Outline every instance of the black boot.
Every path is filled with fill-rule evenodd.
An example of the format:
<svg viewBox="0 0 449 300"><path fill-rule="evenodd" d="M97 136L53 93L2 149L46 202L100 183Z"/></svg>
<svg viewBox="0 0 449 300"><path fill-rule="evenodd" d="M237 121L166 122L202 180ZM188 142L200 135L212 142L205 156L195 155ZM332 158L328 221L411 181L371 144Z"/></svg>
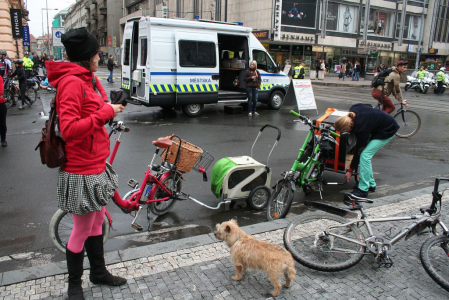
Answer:
<svg viewBox="0 0 449 300"><path fill-rule="evenodd" d="M83 270L84 250L79 253L74 253L66 248L66 254L67 266L69 275L68 298L70 300L84 300L83 292L82 287L82 282L81 278L83 274Z"/></svg>
<svg viewBox="0 0 449 300"><path fill-rule="evenodd" d="M118 286L126 284L127 280L124 278L114 276L106 269L104 257L103 240L103 235L98 236L89 236L85 242L85 247L90 264L90 281L95 284L103 284L111 286Z"/></svg>

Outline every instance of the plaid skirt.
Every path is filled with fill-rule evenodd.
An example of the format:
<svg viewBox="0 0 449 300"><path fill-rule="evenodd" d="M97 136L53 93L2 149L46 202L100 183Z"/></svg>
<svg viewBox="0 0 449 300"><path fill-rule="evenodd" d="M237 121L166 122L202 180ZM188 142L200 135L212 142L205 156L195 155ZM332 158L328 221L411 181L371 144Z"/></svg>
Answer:
<svg viewBox="0 0 449 300"><path fill-rule="evenodd" d="M113 198L115 191L118 187L118 177L110 164L106 163L106 169L103 173L96 175L82 175L69 173L59 169L57 190L58 206L61 210L78 215L84 215L90 212L100 211L103 206L107 205L108 201Z"/></svg>

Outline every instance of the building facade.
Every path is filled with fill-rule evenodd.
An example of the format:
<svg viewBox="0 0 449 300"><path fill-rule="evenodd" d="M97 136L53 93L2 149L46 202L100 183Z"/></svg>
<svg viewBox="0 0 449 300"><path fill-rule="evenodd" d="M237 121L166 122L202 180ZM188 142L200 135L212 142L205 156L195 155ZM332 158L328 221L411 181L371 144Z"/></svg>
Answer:
<svg viewBox="0 0 449 300"><path fill-rule="evenodd" d="M12 30L13 30L10 11L12 9L17 9L21 11L21 24L17 24L21 30L21 26L27 26L29 19L28 17L29 13L24 4L24 0L0 0L0 50L6 50L9 58L13 60L23 57L23 53L28 50L28 47L23 47L23 38L14 38Z"/></svg>
<svg viewBox="0 0 449 300"><path fill-rule="evenodd" d="M227 22L242 22L245 26L252 27L254 32L270 53L275 61L283 68L287 61L294 66L304 59L308 67L314 68L316 60L325 60L330 72L337 71L342 61L360 62L365 73L373 73L380 64L391 66L400 59L409 60L409 67L414 69L416 64L421 64L433 70L447 63L449 54L448 21L449 15L448 4L449 0L408 0L403 8L403 1L385 0L232 0L124 0L123 16L120 20L122 32L127 18L145 15L160 17L192 19L196 18ZM417 63L418 43L421 37L421 52ZM405 17L401 18L404 10ZM365 9L369 3L369 9Z"/></svg>

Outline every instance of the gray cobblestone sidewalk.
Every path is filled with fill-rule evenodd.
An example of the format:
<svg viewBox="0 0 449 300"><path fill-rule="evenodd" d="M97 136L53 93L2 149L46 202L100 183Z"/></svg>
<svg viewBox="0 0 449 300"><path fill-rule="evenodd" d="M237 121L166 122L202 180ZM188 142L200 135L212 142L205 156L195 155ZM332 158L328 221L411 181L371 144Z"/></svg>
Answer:
<svg viewBox="0 0 449 300"><path fill-rule="evenodd" d="M137 258L107 265L113 274L126 277L129 284L119 287L95 286L88 281L89 270L84 271L83 286L86 299L271 299L272 285L263 272L250 270L239 283L230 279L234 274L234 268L229 256L229 250L224 243L212 240L204 243L193 242L189 238L181 241L184 247L176 251L167 247L165 252L148 246L144 257ZM335 273L316 272L296 263L297 277L291 288L283 288L280 295L275 299L447 299L449 294L438 286L425 272L419 260L419 250L426 237L416 236L407 241L401 240L393 249L392 258L394 265L391 269L377 268L372 256L367 256L356 266L348 270ZM0 300L13 299L66 299L67 275L63 271L59 274L47 276L34 273L26 275L24 270L22 282L0 286ZM418 212L418 208L430 205L430 193L427 189L422 196L410 198L410 194L399 196L402 200L394 202L389 198L381 202L382 198L375 200L382 205L372 207L366 204L367 212L371 217L378 217L402 214L413 214ZM261 232L254 235L259 239L281 244L284 228L288 223L285 219L280 221L254 225L243 228L247 233ZM382 234L390 231L393 235L408 222L395 222L393 227L387 224L375 227L375 231ZM8 274L2 272L0 279L4 283ZM34 276L43 278L25 280ZM449 209L449 205L444 205L444 209Z"/></svg>

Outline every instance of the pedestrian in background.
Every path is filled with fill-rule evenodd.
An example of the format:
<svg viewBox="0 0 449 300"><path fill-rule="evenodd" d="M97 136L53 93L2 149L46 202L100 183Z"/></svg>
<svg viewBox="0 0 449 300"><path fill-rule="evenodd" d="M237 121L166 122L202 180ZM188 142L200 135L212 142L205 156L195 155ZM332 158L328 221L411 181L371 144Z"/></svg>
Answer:
<svg viewBox="0 0 449 300"><path fill-rule="evenodd" d="M24 66L26 78L31 78L32 76L32 72L34 64L34 62L29 57L29 53L27 52L24 53L23 62L23 68Z"/></svg>
<svg viewBox="0 0 449 300"><path fill-rule="evenodd" d="M104 126L106 121L115 117L124 110L124 106L106 103L95 91L93 83L98 66L99 58L99 44L96 38L84 27L70 30L61 36L61 40L66 50L70 62L47 62L47 68L49 81L58 91L56 98L56 107L59 118L59 128L62 136L66 142L65 149L67 162L59 169L57 195L59 208L73 215L73 229L66 247L66 257L69 276L68 295L71 300L84 299L81 279L83 272L84 248L90 263L90 281L95 284L103 284L111 286L119 286L127 283L126 279L114 276L106 269L104 255L102 226L105 215L105 206L113 197L118 185L117 174L106 161L110 153L109 147L110 143L108 134Z"/></svg>
<svg viewBox="0 0 449 300"><path fill-rule="evenodd" d="M0 76L0 142L2 147L6 147L7 146L6 137L7 128L6 123L7 109L4 97L2 96L4 92L4 84L3 77Z"/></svg>
<svg viewBox="0 0 449 300"><path fill-rule="evenodd" d="M108 59L107 66L107 67L110 72L109 77L108 76L107 80L109 83L114 83L113 79L113 75L114 63L113 55L111 54Z"/></svg>
<svg viewBox="0 0 449 300"><path fill-rule="evenodd" d="M20 93L21 99L21 106L19 107L19 111L25 108L25 99L27 99L31 104L31 99L26 95L27 81L26 71L25 70L23 66L23 61L19 59L15 61L15 66L16 68L14 72L11 76L12 77L17 77L19 84Z"/></svg>
<svg viewBox="0 0 449 300"><path fill-rule="evenodd" d="M347 66L346 62L344 62L341 64L340 73L341 76L339 76L339 79L342 78L344 82L346 75Z"/></svg>
<svg viewBox="0 0 449 300"><path fill-rule="evenodd" d="M250 64L250 68L246 72L244 78L245 83L246 81L246 89L248 100L248 116L256 116L260 115L256 112L256 108L258 97L258 91L260 87L261 82L261 78L260 74L257 70L257 63L254 59Z"/></svg>

